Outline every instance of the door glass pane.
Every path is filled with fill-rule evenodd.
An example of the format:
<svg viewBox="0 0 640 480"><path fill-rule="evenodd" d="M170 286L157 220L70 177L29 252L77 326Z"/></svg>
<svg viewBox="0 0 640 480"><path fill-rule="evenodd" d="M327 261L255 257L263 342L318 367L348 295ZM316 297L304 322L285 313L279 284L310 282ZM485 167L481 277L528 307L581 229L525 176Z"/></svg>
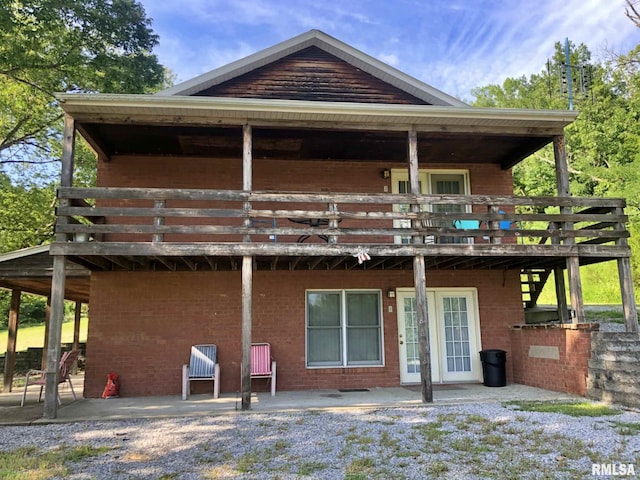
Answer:
<svg viewBox="0 0 640 480"><path fill-rule="evenodd" d="M471 372L471 363L468 320L469 316L467 301L466 297L444 297L442 303L445 320L444 324L446 360L447 368L449 372Z"/></svg>
<svg viewBox="0 0 640 480"><path fill-rule="evenodd" d="M466 194L465 189L465 178L463 174L431 174L431 193L445 195L462 195ZM435 213L461 213L466 212L467 206L463 204L456 204L448 205L437 204L432 206ZM468 243L467 239L463 237L440 237L437 243ZM453 218L449 221L440 221L439 227L453 228L455 219Z"/></svg>
<svg viewBox="0 0 640 480"><path fill-rule="evenodd" d="M398 180L397 184L398 186L398 194L405 194L410 193L409 180ZM394 220L394 228L405 228L410 229L412 225L410 220ZM410 204L398 204L394 206L394 210L400 212L406 213L410 211ZM405 244L411 243L411 236L400 236L400 243ZM419 182L420 190L422 193L422 182ZM421 206L421 209L424 210L424 206ZM427 243L433 243L432 241L430 242L424 242Z"/></svg>
<svg viewBox="0 0 640 480"><path fill-rule="evenodd" d="M407 373L419 373L420 371L419 349L418 342L418 329L416 307L416 302L415 298L405 297L403 303L405 326L405 340L407 356Z"/></svg>

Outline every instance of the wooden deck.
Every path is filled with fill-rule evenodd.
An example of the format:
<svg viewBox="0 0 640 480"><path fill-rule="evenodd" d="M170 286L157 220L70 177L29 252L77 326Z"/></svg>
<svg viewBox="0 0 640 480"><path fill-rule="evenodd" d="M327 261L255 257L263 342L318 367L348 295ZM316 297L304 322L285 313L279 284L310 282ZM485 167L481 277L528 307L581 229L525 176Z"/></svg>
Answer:
<svg viewBox="0 0 640 480"><path fill-rule="evenodd" d="M52 255L65 255L93 270L237 270L241 265L243 256L254 257L254 269L266 270L395 269L411 269L414 255L423 255L428 269L512 269L565 267L567 258L576 257L584 264L630 257L624 200L574 197L517 197L513 196L376 194L362 193L247 192L243 191L136 188L69 188L60 188L57 230L66 240L51 245ZM367 252L372 258L361 266L355 257L360 252Z"/></svg>

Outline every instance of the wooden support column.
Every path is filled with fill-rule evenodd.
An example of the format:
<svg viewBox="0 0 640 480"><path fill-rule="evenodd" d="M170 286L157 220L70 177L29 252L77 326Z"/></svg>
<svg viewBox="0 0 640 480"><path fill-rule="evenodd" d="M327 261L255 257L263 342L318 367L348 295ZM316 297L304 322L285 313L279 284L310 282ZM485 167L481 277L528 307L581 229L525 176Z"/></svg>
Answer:
<svg viewBox="0 0 640 480"><path fill-rule="evenodd" d="M561 323L568 323L571 319L567 308L566 285L564 275L564 269L560 267L555 267L553 270L554 274L556 297L558 312L558 317ZM551 237L551 243L555 245L560 244L560 239L557 237ZM555 231L559 228L559 224L555 223L551 223L548 228Z"/></svg>
<svg viewBox="0 0 640 480"><path fill-rule="evenodd" d="M164 240L164 233L154 233L152 236L152 243L162 243ZM154 219L153 224L157 227L165 225L165 216L155 216ZM164 209L166 206L166 200L154 200L154 209Z"/></svg>
<svg viewBox="0 0 640 480"><path fill-rule="evenodd" d="M433 402L429 333L428 310L426 288L426 269L423 255L415 255L413 262L413 268L416 303L416 309L418 328L419 352L422 400L425 404ZM411 194L420 195L417 139L416 127L412 127L408 134L409 180ZM423 244L423 236L414 236L411 241L415 244ZM411 204L412 212L420 212L420 204ZM419 220L413 220L413 228L420 228Z"/></svg>
<svg viewBox="0 0 640 480"><path fill-rule="evenodd" d="M617 259L618 271L624 317L625 319L625 327L627 332L639 332L637 308L635 301L631 263L629 256ZM624 246L628 246L628 242L627 238L619 238L616 245ZM616 224L616 230L626 230L626 226L624 223ZM623 215L624 211L621 207L616 210L616 215Z"/></svg>
<svg viewBox="0 0 640 480"><path fill-rule="evenodd" d="M75 302L74 319L74 324L73 345L72 350L79 350L80 348L79 342L80 334L81 313L82 309L82 302ZM72 370L71 370L74 375L77 374L77 360L73 362Z"/></svg>
<svg viewBox="0 0 640 480"><path fill-rule="evenodd" d="M583 323L585 320L579 260L578 256L567 257L567 266L571 306L574 313L572 320L573 323ZM559 197L566 197L570 196L568 167L564 137L563 135L558 135L553 138L554 153L558 194ZM567 222L563 224L564 230L574 230L573 222ZM573 213L571 207L561 207L561 214L569 214ZM575 244L575 238L566 238L563 242L567 245Z"/></svg>
<svg viewBox="0 0 640 480"><path fill-rule="evenodd" d="M253 256L243 256L242 271L242 340L241 344L242 350L241 387L241 410L249 410L251 406L250 352L252 339L252 292ZM249 193L252 189L252 130L250 125L243 125L243 190ZM245 202L244 208L246 213L251 210L251 206L250 202ZM244 227L248 227L252 224L250 218L245 218L244 223ZM244 235L244 242L251 242L250 235Z"/></svg>
<svg viewBox="0 0 640 480"><path fill-rule="evenodd" d="M19 315L21 300L21 291L16 289L12 290L12 292L8 322L8 330L7 347L4 366L3 391L11 393L16 359L16 350L17 334L19 322Z"/></svg>
<svg viewBox="0 0 640 480"><path fill-rule="evenodd" d="M567 302L565 282L564 275L564 269L557 266L554 270L554 276L557 302L559 319L563 323L569 323L570 318L569 313L567 307Z"/></svg>
<svg viewBox="0 0 640 480"><path fill-rule="evenodd" d="M639 332L637 310L634 295L633 281L630 257L625 257L617 260L618 266L619 279L621 287L621 291L623 310L625 321L626 332Z"/></svg>
<svg viewBox="0 0 640 480"><path fill-rule="evenodd" d="M43 418L52 419L57 418L58 398L58 374L61 346L61 332L64 315L65 283L66 274L65 270L66 260L64 255L54 255L53 260L53 271L51 291L51 315L48 334L46 355L47 361L45 370L46 374L46 384L43 414ZM75 145L75 123L73 118L65 113L64 120L63 147L60 186L65 187L71 187L73 183L74 155ZM66 242L66 234L56 234L56 242ZM58 201L61 208L69 206L69 200L63 199ZM63 223L67 221L66 217L58 217L58 223Z"/></svg>
<svg viewBox="0 0 640 480"><path fill-rule="evenodd" d="M44 336L43 349L41 359L41 370L46 370L47 353L50 326L51 312L51 295L48 295L46 299L45 312L45 327Z"/></svg>

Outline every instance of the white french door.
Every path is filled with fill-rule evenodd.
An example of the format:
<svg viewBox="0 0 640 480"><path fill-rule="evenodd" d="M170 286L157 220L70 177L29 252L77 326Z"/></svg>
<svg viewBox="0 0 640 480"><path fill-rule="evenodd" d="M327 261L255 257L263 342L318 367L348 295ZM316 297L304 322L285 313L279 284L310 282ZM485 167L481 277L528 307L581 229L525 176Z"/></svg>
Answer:
<svg viewBox="0 0 640 480"><path fill-rule="evenodd" d="M432 377L433 382L481 381L481 366L478 353L481 349L479 330L479 317L477 311L477 295L475 289L454 289L436 289L427 291ZM414 291L409 289L403 290L397 289L398 336L400 357L400 375L402 383L420 383L420 369L418 343L418 330L415 295Z"/></svg>

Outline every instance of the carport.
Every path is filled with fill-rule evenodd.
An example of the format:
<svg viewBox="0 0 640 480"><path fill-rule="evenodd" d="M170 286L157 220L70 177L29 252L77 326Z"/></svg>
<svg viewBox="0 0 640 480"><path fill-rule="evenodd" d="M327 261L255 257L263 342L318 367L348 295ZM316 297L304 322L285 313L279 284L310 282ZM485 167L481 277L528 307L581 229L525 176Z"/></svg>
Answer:
<svg viewBox="0 0 640 480"><path fill-rule="evenodd" d="M4 381L5 391L11 391L13 382L16 354L16 344L19 322L19 316L22 292L47 297L46 324L43 355L43 369L46 356L50 309L51 287L53 272L53 258L49 254L50 244L18 250L0 255L0 288L11 290L11 303L9 312L7 349L4 368ZM82 304L89 302L90 271L83 266L67 258L66 263L67 280L65 286L65 300L75 302L74 349L79 341L79 329L81 308Z"/></svg>

